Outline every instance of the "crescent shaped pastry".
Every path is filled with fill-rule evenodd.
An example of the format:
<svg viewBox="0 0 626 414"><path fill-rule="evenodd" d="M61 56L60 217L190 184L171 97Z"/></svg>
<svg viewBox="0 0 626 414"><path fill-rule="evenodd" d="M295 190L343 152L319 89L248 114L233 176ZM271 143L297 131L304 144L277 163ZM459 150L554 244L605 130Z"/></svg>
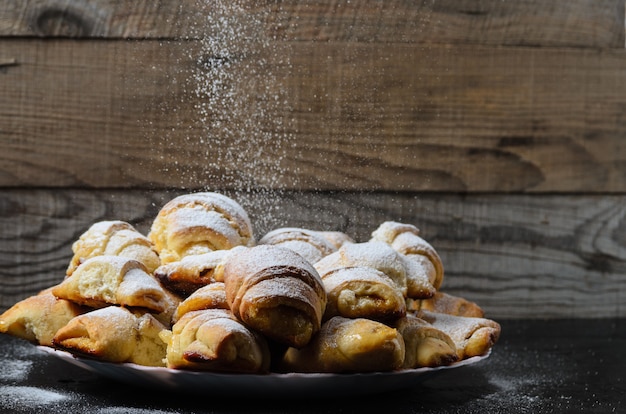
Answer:
<svg viewBox="0 0 626 414"><path fill-rule="evenodd" d="M71 275L81 263L92 257L103 255L115 255L129 258L142 262L150 274L160 265L160 260L151 241L127 222L116 220L102 221L95 223L73 243L72 248L74 254L66 271L67 276Z"/></svg>
<svg viewBox="0 0 626 414"><path fill-rule="evenodd" d="M94 308L100 308L111 304L132 307L144 308L157 313L164 312L172 306L171 298L156 279L149 273L143 264L135 260L117 256L97 256L87 260L78 267L71 276L67 277L58 285L52 288L52 293L57 297Z"/></svg>
<svg viewBox="0 0 626 414"><path fill-rule="evenodd" d="M484 355L493 347L499 338L501 330L500 324L492 320L484 318L464 317L426 311L418 311L416 316L430 323L436 328L448 334L455 343L459 359L465 359L470 357Z"/></svg>
<svg viewBox="0 0 626 414"><path fill-rule="evenodd" d="M155 277L167 288L184 297L189 295L198 289L209 284L216 282L223 282L223 270L226 262L232 253L238 249L244 249L241 245L227 250L218 250L196 255L186 256L179 261L167 263L160 266L154 271Z"/></svg>
<svg viewBox="0 0 626 414"><path fill-rule="evenodd" d="M174 323L176 322L185 314L192 311L210 309L223 309L230 310L226 297L224 282L215 282L198 289L179 304L173 316L172 321Z"/></svg>
<svg viewBox="0 0 626 414"><path fill-rule="evenodd" d="M435 294L432 298L412 301L407 300L408 308L413 311L417 311L422 310L459 316L474 317L484 318L484 311L478 304L462 297L456 296L440 291Z"/></svg>
<svg viewBox="0 0 626 414"><path fill-rule="evenodd" d="M391 279L380 271L370 267L360 266L353 266L334 269L322 276L322 280L326 289L328 299L324 319L329 319L334 316L341 316L349 318L366 318L379 321L392 321L406 315L406 304L404 298Z"/></svg>
<svg viewBox="0 0 626 414"><path fill-rule="evenodd" d="M201 192L178 196L166 203L159 212L152 225L148 237L153 242L163 264L178 261L187 256L205 253L216 250L227 250L237 246L251 246L255 244L251 222L245 210L234 200L221 194L210 192Z"/></svg>
<svg viewBox="0 0 626 414"><path fill-rule="evenodd" d="M407 283L406 266L401 255L388 245L382 242L367 242L363 243L351 243L343 245L340 249L314 264L321 276L337 268L358 266L363 267L371 267L383 273L392 279L396 287L403 296L406 297L408 288Z"/></svg>
<svg viewBox="0 0 626 414"><path fill-rule="evenodd" d="M168 329L148 313L136 314L125 308L114 306L109 306L80 315L72 319L55 334L53 341L54 345L74 353L85 355L109 362L129 362L149 366L164 366L164 360L166 353L166 344L161 338L162 331Z"/></svg>
<svg viewBox="0 0 626 414"><path fill-rule="evenodd" d="M337 249L341 248L345 244L351 243L355 243L355 240L347 234L343 232L339 231L316 231L317 234L325 239L333 246Z"/></svg>
<svg viewBox="0 0 626 414"><path fill-rule="evenodd" d="M266 244L275 245L287 248L294 251L302 256L311 263L315 263L324 257L338 250L317 232L300 228L286 227L273 230L267 233L259 242L259 244Z"/></svg>
<svg viewBox="0 0 626 414"><path fill-rule="evenodd" d="M442 261L436 250L427 241L420 237L419 232L416 226L390 221L381 224L372 234L372 240L381 241L391 245L392 248L410 258L417 261L421 265L427 265L430 269L426 270L429 276L430 283L435 289L439 289L442 285L444 274L444 269Z"/></svg>
<svg viewBox="0 0 626 414"><path fill-rule="evenodd" d="M306 345L314 334L319 330L326 305L327 298L323 283L318 273L309 262L293 251L282 247L270 245L260 245L235 252L228 261L224 269L224 281L227 300L234 315L247 325L275 341L289 346L300 347Z"/></svg>
<svg viewBox="0 0 626 414"><path fill-rule="evenodd" d="M173 325L167 348L167 364L168 368L211 371L257 373L267 372L269 368L269 349L265 340L260 336L249 329L234 317L230 311L222 309L210 309L187 312Z"/></svg>
<svg viewBox="0 0 626 414"><path fill-rule="evenodd" d="M405 345L405 356L403 367L409 369L424 367L430 367L445 366L457 361L458 357L455 343L446 333L436 328L427 322L411 314L407 314L406 316L396 321L394 325L402 335Z"/></svg>
<svg viewBox="0 0 626 414"><path fill-rule="evenodd" d="M382 323L363 318L353 319L337 316L325 322L320 331L308 345L301 349L289 348L282 361L281 370L288 372L320 372L339 373L389 371L401 368L404 360L405 350L403 338L397 330Z"/></svg>
<svg viewBox="0 0 626 414"><path fill-rule="evenodd" d="M0 333L6 333L40 345L52 346L52 340L57 331L68 323L74 317L86 312L85 308L67 300L57 298L51 292L49 288L38 294L27 298L15 304L0 315Z"/></svg>

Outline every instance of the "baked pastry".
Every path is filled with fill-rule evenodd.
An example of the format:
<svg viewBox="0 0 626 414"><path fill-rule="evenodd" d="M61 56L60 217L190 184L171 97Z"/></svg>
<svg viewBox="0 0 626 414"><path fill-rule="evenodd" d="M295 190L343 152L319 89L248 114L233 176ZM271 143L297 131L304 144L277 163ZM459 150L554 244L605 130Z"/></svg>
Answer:
<svg viewBox="0 0 626 414"><path fill-rule="evenodd" d="M484 317L484 311L479 305L462 297L452 295L439 291L432 298L420 300L415 300L411 301L407 299L407 307L412 311L424 310L433 312L442 313L459 316L474 317Z"/></svg>
<svg viewBox="0 0 626 414"><path fill-rule="evenodd" d="M321 276L327 293L327 304L324 319L329 319L334 316L341 316L349 318L366 318L379 321L392 321L406 315L406 306L405 299L390 278L382 272L373 268L364 266L353 266L333 269Z"/></svg>
<svg viewBox="0 0 626 414"><path fill-rule="evenodd" d="M337 249L341 248L344 244L351 243L355 243L355 240L347 234L343 232L339 231L316 231L317 234L322 237L333 246Z"/></svg>
<svg viewBox="0 0 626 414"><path fill-rule="evenodd" d="M144 308L157 313L163 312L172 306L170 298L159 283L147 270L143 264L135 260L117 256L96 256L87 260L78 267L71 276L67 277L58 285L52 288L52 292L56 297L72 301L79 304L95 308L105 307L111 304L132 307Z"/></svg>
<svg viewBox="0 0 626 414"><path fill-rule="evenodd" d="M401 368L404 360L405 350L403 338L397 330L382 323L363 318L353 319L338 316L332 318L324 323L320 331L307 346L301 349L289 348L284 356L280 370L287 372L301 372L340 373L390 371Z"/></svg>
<svg viewBox="0 0 626 414"><path fill-rule="evenodd" d="M37 294L18 302L4 312L0 317L0 333L6 333L40 345L52 346L52 340L57 331L68 323L74 317L84 313L86 309L72 302L56 298L51 292L49 288Z"/></svg>
<svg viewBox="0 0 626 414"><path fill-rule="evenodd" d="M207 253L183 257L180 261L172 262L161 265L154 272L155 277L168 289L175 292L184 297L189 295L200 288L214 282L223 282L223 269L227 259L235 250L245 248L241 246L237 246L232 249L211 251Z"/></svg>
<svg viewBox="0 0 626 414"><path fill-rule="evenodd" d="M430 284L437 290L441 287L444 275L444 268L440 257L435 249L425 240L419 236L419 229L412 225L390 221L381 224L372 234L372 240L381 241L389 244L397 251L416 261L423 266L427 266Z"/></svg>
<svg viewBox="0 0 626 414"><path fill-rule="evenodd" d="M396 287L404 298L407 294L407 281L405 264L401 256L387 244L380 242L368 242L364 243L351 243L343 245L340 249L319 261L314 265L319 274L323 275L335 269L343 267L363 266L373 268L380 271L392 279Z"/></svg>
<svg viewBox="0 0 626 414"><path fill-rule="evenodd" d="M253 332L236 319L229 310L219 309L209 309L188 312L181 317L172 328L171 335L164 333L164 337L169 335L166 360L168 368L210 371L220 371L250 373L264 373L268 371L270 362L268 346L264 338Z"/></svg>
<svg viewBox="0 0 626 414"><path fill-rule="evenodd" d="M446 366L458 360L458 357L455 344L448 334L436 328L427 322L411 314L407 314L406 316L396 321L393 326L399 331L403 338L405 345L405 358L402 368L409 369L424 367L429 367Z"/></svg>
<svg viewBox="0 0 626 414"><path fill-rule="evenodd" d="M161 331L168 329L160 323L150 313L134 313L124 307L110 306L79 315L71 320L57 332L53 339L53 344L72 353L85 355L109 362L129 362L149 366L164 366L167 345L160 337Z"/></svg>
<svg viewBox="0 0 626 414"><path fill-rule="evenodd" d="M428 311L420 311L414 314L420 318L432 324L435 328L439 329L449 335L456 345L457 353L460 360L475 356L484 355L493 347L499 338L501 330L500 326L497 322L485 318L465 317L432 312Z"/></svg>
<svg viewBox="0 0 626 414"><path fill-rule="evenodd" d="M210 309L223 309L230 310L226 297L224 282L215 282L202 287L197 290L179 304L172 318L173 323L177 322L184 314L192 311Z"/></svg>
<svg viewBox="0 0 626 414"><path fill-rule="evenodd" d="M338 250L317 232L306 229L290 227L285 227L270 231L260 239L259 244L266 244L275 245L291 249L302 256L311 263L315 263L324 257Z"/></svg>
<svg viewBox="0 0 626 414"><path fill-rule="evenodd" d="M165 308L162 312L158 312L152 311L154 316L159 322L168 327L171 326L174 315L183 299L177 294L163 287L163 291L165 294L163 301Z"/></svg>
<svg viewBox="0 0 626 414"><path fill-rule="evenodd" d="M311 338L320 328L327 300L326 293L320 276L310 263L297 253L282 247L270 245L260 245L246 249L242 249L234 253L227 262L224 269L224 280L227 301L234 315L246 324L276 342L295 347L301 347L307 344Z"/></svg>
<svg viewBox="0 0 626 414"><path fill-rule="evenodd" d="M229 197L214 192L201 192L178 196L166 203L159 212L152 225L148 237L154 244L156 250L159 254L162 264L178 261L186 256L206 253L215 250L227 250L237 246L251 246L255 244L251 222L246 212L239 204Z"/></svg>
<svg viewBox="0 0 626 414"><path fill-rule="evenodd" d="M72 248L74 254L66 271L67 276L71 275L82 262L92 257L103 255L115 255L134 259L142 263L151 274L160 264L160 260L150 240L138 231L129 223L117 220L111 221L102 221L95 223L73 243Z"/></svg>
<svg viewBox="0 0 626 414"><path fill-rule="evenodd" d="M435 295L437 291L437 289L432 283L436 276L436 270L432 263L427 257L420 255L406 255L399 253L403 260L407 273L407 297L414 299L427 299Z"/></svg>

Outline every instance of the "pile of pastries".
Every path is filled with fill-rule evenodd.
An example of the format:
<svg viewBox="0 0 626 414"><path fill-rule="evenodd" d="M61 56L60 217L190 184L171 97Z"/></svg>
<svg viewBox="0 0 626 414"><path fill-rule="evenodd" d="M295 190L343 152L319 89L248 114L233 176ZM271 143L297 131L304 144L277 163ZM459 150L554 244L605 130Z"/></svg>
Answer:
<svg viewBox="0 0 626 414"><path fill-rule="evenodd" d="M256 241L249 215L234 199L215 192L197 192L174 197L161 208L146 236L139 232L129 223L117 220L96 222L72 245L73 256L60 283L19 302L0 315L0 331L38 344L105 361L200 371L265 374L270 372L339 373L389 371L448 365L470 357L487 354L499 338L500 324L487 318L477 303L441 291L444 270L440 257L415 226L391 221L379 224L366 242L357 242L343 232L287 227L274 229Z"/></svg>

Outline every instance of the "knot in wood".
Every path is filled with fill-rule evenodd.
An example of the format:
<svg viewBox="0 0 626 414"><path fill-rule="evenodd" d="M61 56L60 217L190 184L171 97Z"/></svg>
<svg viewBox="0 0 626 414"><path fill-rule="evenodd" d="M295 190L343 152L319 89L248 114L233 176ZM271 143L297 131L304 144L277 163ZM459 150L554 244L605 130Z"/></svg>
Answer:
<svg viewBox="0 0 626 414"><path fill-rule="evenodd" d="M45 8L36 16L35 27L38 33L43 36L68 37L79 37L91 34L93 25L87 20L77 13L67 8L53 8Z"/></svg>

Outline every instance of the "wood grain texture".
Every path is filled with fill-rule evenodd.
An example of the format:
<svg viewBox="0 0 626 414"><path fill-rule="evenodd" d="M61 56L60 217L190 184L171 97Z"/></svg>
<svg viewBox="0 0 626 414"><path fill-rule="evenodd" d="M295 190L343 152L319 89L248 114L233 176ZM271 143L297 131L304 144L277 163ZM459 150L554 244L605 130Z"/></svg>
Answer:
<svg viewBox="0 0 626 414"><path fill-rule="evenodd" d="M384 42L471 43L485 45L506 45L623 48L624 44L622 25L624 16L624 1L599 1L588 0L568 2L555 2L546 7L545 2L533 0L512 1L490 0L477 2L472 0L429 0L419 1L397 0L388 1L370 0L355 2L322 2L307 0L281 1L278 11L289 20L281 25L284 39L335 41Z"/></svg>
<svg viewBox="0 0 626 414"><path fill-rule="evenodd" d="M379 193L309 193L291 192L269 193L240 193L224 192L239 201L249 212L258 238L273 228L288 226L344 231L359 241L367 241L372 231L383 221L392 220L415 224L441 255L446 271L442 290L476 300L493 318L596 317L625 317L626 313L622 298L626 295L626 200L625 196L473 195L469 196ZM60 281L71 256L71 243L94 222L107 219L118 219L130 222L143 232L147 232L160 207L168 200L181 192L57 190L3 190L0 196L0 224L3 229L3 248L0 252L0 308L8 307L18 300Z"/></svg>
<svg viewBox="0 0 626 414"><path fill-rule="evenodd" d="M95 221L122 218L146 233L160 206L175 195L195 189L220 189L240 200L250 213L259 236L279 225L341 230L362 241L384 220L415 223L441 254L446 268L444 290L477 301L493 318L575 318L626 317L626 237L626 146L626 51L624 47L624 0L575 0L566 2L453 0L318 2L307 0L160 0L152 2L121 0L5 0L0 11L0 310L61 280L71 255L71 243Z"/></svg>
<svg viewBox="0 0 626 414"><path fill-rule="evenodd" d="M287 189L485 192L624 192L626 188L626 148L622 143L626 128L626 50L519 48L436 45L426 47L407 45L236 42L224 51L202 41L85 42L70 40L0 40L2 58L11 63L0 71L0 127L3 143L0 167L0 186L200 188L208 184L223 188L244 186Z"/></svg>
<svg viewBox="0 0 626 414"><path fill-rule="evenodd" d="M201 16L194 0L180 1L85 0L4 0L0 13L0 36L18 36L90 38L181 38L189 36L194 32L193 27L202 24Z"/></svg>
<svg viewBox="0 0 626 414"><path fill-rule="evenodd" d="M219 17L234 20L239 30L247 30L254 26L261 26L264 33L282 40L338 42L471 43L475 44L615 48L624 48L624 0L576 0L552 3L548 6L537 0L523 0L515 1L487 0L478 2L470 0L421 0L417 1L397 0L364 0L352 2L323 2L307 0L211 0L165 0L142 2L127 0L5 0L0 11L0 36L18 36L180 39L216 35L211 26Z"/></svg>

